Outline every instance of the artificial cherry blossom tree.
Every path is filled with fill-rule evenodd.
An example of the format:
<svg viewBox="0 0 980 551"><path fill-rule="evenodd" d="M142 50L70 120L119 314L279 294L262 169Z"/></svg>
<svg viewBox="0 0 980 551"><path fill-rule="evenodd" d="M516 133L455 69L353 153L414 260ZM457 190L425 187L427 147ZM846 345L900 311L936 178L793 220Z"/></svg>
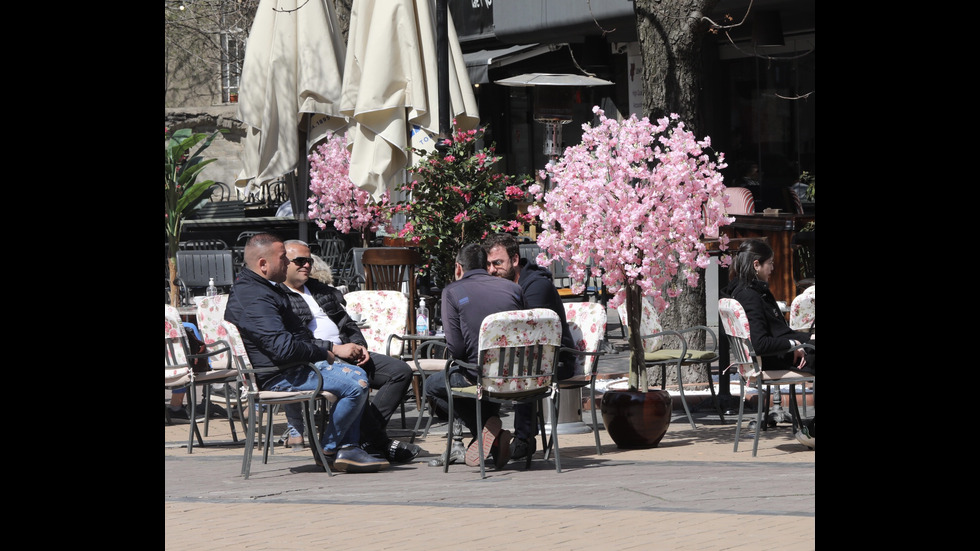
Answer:
<svg viewBox="0 0 980 551"><path fill-rule="evenodd" d="M696 288L699 281L699 269L708 266L709 258L703 236L719 237L719 227L734 221L726 216L723 177L719 170L726 167L723 153L711 151L710 138L697 140L675 113L652 124L647 117L638 120L634 114L622 122L607 118L598 105L592 109L598 117L598 125L584 124L581 143L566 149L562 157L547 164L543 174L549 178L553 188L545 194L537 183L529 191L540 201L527 210L539 218L543 229L536 240L543 251L536 261L542 266L559 257L567 262L575 293L583 292L587 273L602 280L612 297L608 305L614 308L626 301L629 328L639 328L643 296L651 296L659 313L670 305L667 299L679 295L678 280ZM648 385L639 330L628 332L631 353L629 389L647 392ZM728 237L720 235L721 247L727 246Z"/></svg>
<svg viewBox="0 0 980 551"><path fill-rule="evenodd" d="M376 231L390 221L389 206L390 198L388 190L384 192L380 203L376 202L370 193L357 187L349 177L350 153L346 146L346 137L342 134L328 133L327 139L317 147L315 152L309 156L310 164L310 180L309 217L323 230L328 222L332 221L335 228L341 233L360 232L363 237L368 231Z"/></svg>

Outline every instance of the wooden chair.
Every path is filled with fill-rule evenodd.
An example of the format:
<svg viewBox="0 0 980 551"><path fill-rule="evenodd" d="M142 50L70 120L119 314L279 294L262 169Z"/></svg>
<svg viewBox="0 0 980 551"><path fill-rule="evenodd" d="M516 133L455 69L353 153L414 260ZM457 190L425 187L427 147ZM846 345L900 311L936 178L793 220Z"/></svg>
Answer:
<svg viewBox="0 0 980 551"><path fill-rule="evenodd" d="M416 286L415 269L423 263L421 255L416 249L398 248L377 247L365 249L361 260L365 273L365 290L388 290L405 292L409 300L409 309L405 326L407 334L415 334L415 322L413 314L413 310L416 303Z"/></svg>

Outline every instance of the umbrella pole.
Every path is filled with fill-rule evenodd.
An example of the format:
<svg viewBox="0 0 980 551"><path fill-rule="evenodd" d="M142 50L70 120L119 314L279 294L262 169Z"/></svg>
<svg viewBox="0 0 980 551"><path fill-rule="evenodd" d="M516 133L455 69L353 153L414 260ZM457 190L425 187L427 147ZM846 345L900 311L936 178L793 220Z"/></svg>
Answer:
<svg viewBox="0 0 980 551"><path fill-rule="evenodd" d="M311 115L306 113L305 117L307 122L305 135L300 136L299 144L301 145L300 154L300 159L298 165L300 174L298 176L295 188L297 195L294 205L294 214L298 222L298 239L305 242L309 243L309 232L307 198L309 191L310 167L309 155L307 153L307 143L311 122Z"/></svg>
<svg viewBox="0 0 980 551"><path fill-rule="evenodd" d="M451 134L450 121L449 75L448 18L448 0L437 0L436 7L436 25L438 78L439 138L436 147L443 153L448 146L449 138Z"/></svg>

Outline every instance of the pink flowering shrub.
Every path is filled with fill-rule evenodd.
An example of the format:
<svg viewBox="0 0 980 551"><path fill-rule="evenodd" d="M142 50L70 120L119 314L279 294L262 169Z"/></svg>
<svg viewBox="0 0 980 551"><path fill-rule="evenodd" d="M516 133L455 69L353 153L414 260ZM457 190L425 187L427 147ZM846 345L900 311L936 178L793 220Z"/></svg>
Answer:
<svg viewBox="0 0 980 551"><path fill-rule="evenodd" d="M327 140L316 148L316 152L310 155L310 191L308 216L323 230L331 220L336 229L342 233L375 231L389 222L389 192L385 191L380 203L376 202L370 193L357 187L349 177L350 154L346 146L346 135L329 133Z"/></svg>
<svg viewBox="0 0 980 551"><path fill-rule="evenodd" d="M506 218L506 202L525 200L526 182L495 171L494 166L499 159L493 146L476 151L476 143L483 135L484 129L454 131L445 156L436 151L415 150L420 159L412 169L414 179L402 188L410 193L410 200L400 202L391 209L391 214L404 213L408 222L398 234L420 248L424 258L434 258L432 263L421 268L420 272L433 274L442 286L452 281L456 254L464 244L481 241L491 232L512 231L517 229L520 220Z"/></svg>
<svg viewBox="0 0 980 551"><path fill-rule="evenodd" d="M707 267L710 258L701 239L706 235L719 236L718 228L734 221L724 215L725 202L723 178L719 170L726 167L723 153L712 152L709 138L698 141L675 114L652 123L646 117L638 120L635 115L621 122L607 118L597 106L592 109L600 118L595 126L585 125L581 143L568 148L558 162L549 162L542 174L550 178L553 188L545 194L537 183L528 190L540 201L527 210L540 219L543 228L536 241L542 250L536 262L543 265L555 258L564 259L575 284L572 291L582 292L587 273L600 278L613 296L608 304L614 308L626 300L630 327L638 327L642 295L652 297L659 313L669 307L663 293L672 298L679 294L678 280L694 287L698 285L698 268ZM646 375L642 365L642 342L631 333L630 347L633 352L629 387L646 391ZM720 235L722 248L727 245L727 236Z"/></svg>

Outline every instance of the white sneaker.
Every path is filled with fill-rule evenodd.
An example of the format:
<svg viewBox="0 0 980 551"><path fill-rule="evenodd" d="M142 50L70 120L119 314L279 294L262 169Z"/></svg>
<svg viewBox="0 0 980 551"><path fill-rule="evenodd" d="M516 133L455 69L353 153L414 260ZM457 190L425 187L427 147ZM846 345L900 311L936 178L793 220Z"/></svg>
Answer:
<svg viewBox="0 0 980 551"><path fill-rule="evenodd" d="M804 426L795 435L799 442L811 449L815 449L815 437L810 437L806 427Z"/></svg>

